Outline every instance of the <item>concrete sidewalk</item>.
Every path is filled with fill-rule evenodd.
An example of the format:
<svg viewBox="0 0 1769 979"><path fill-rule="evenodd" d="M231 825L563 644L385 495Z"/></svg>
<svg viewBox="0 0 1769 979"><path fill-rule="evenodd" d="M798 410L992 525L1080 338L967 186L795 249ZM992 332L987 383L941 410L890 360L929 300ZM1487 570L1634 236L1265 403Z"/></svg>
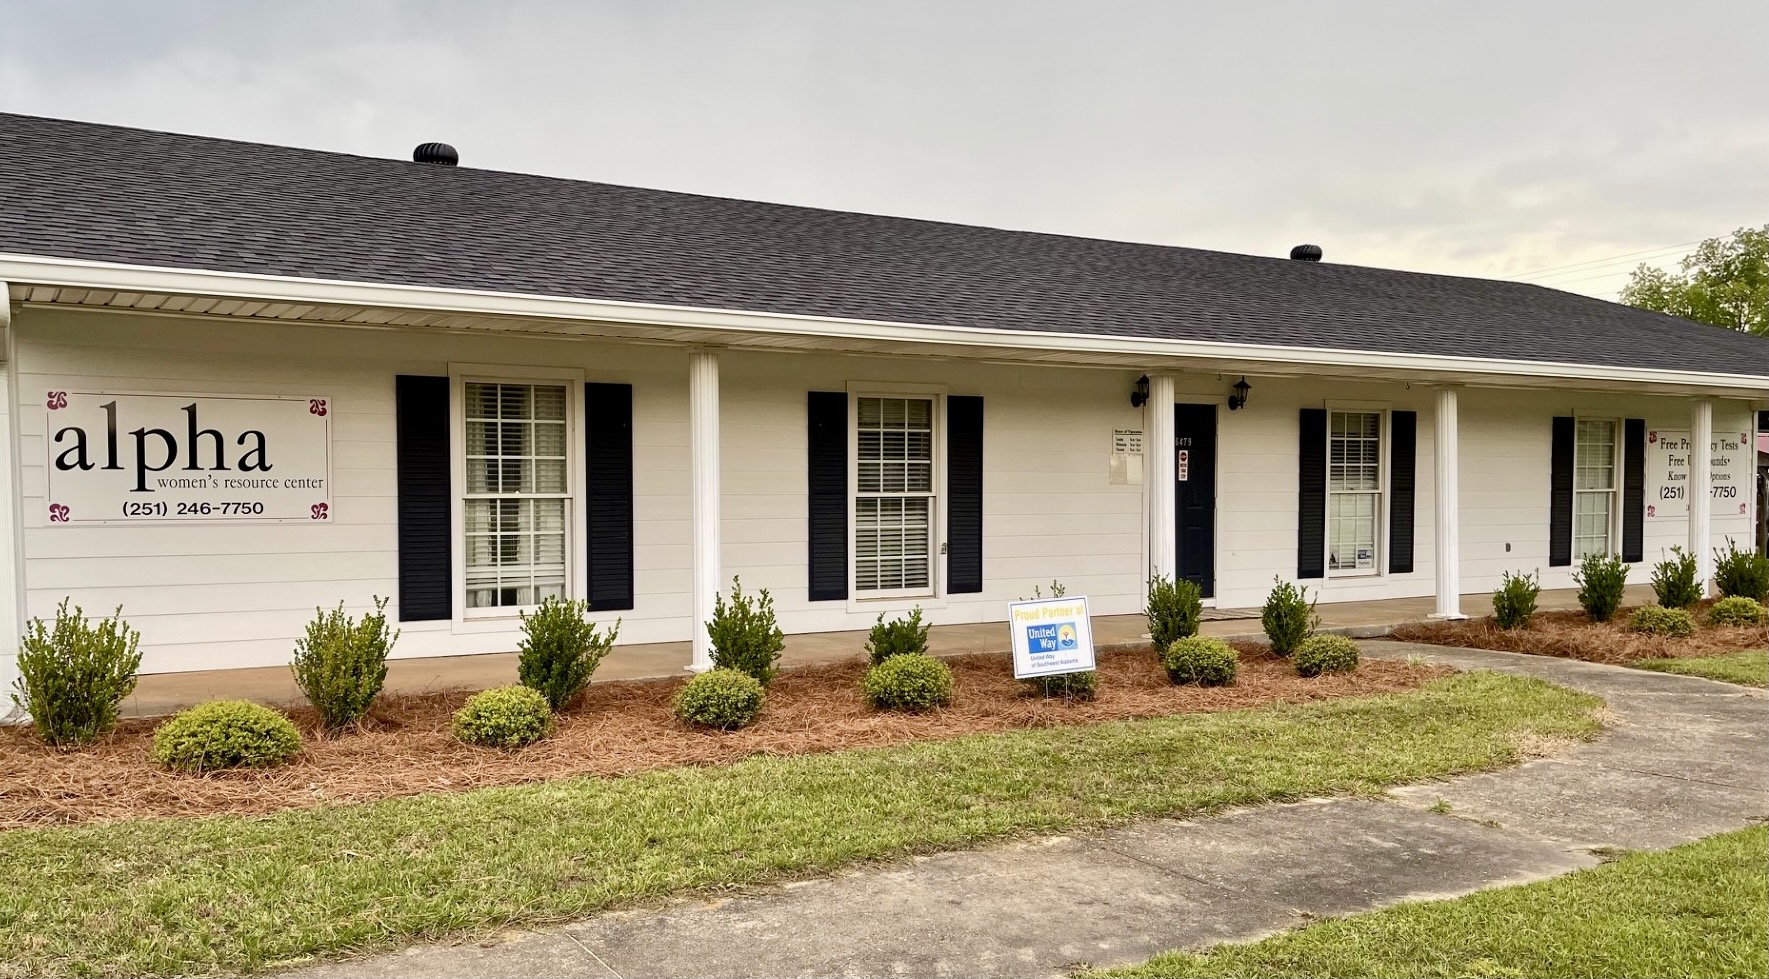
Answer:
<svg viewBox="0 0 1769 979"><path fill-rule="evenodd" d="M211 698L241 698L281 706L305 702L286 666L277 666L144 675L122 708L125 716L161 716ZM514 652L479 655L391 659L385 689L389 693L417 693L458 689L477 690L516 682L517 660ZM1383 635L1398 625L1424 620L1436 607L1429 597L1332 603L1316 607L1322 630L1363 637ZM601 663L596 675L597 682L683 675L692 653L688 642L617 645ZM788 635L781 662L787 668L861 658L864 654L865 630ZM934 626L929 635L930 651L938 657L983 652L1007 654L1010 638L1005 621ZM1092 618L1096 647L1103 649L1146 642L1148 624L1142 615L1099 615ZM1259 609L1211 609L1199 632L1216 637L1262 639ZM1574 589L1544 590L1537 603L1542 610L1578 608ZM1463 595L1462 608L1472 616L1490 613L1490 595ZM1629 588L1626 599L1630 605L1649 601L1652 593L1646 585Z"/></svg>
<svg viewBox="0 0 1769 979"><path fill-rule="evenodd" d="M1769 703L1762 692L1709 681L1550 658L1370 641L1368 656L1408 657L1535 676L1602 696L1610 703L1614 727L1596 742L1518 768L1396 790L1387 802L1340 799L1244 810L1198 821L1154 820L1084 837L1062 837L948 854L714 900L683 900L660 908L606 913L555 930L511 932L483 944L430 946L291 972L300 977L537 976L1056 976L1075 964L1111 965L1138 961L1162 950L1251 938L1319 917L1534 880L1597 864L1598 848L1661 848L1769 818ZM1429 811L1442 799L1450 814Z"/></svg>

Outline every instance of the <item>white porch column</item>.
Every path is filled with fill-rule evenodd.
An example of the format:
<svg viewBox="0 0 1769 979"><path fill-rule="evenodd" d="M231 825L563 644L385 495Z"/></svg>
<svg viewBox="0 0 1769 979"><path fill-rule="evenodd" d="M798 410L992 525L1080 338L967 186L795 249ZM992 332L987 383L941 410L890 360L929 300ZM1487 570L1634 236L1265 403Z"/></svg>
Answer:
<svg viewBox="0 0 1769 979"><path fill-rule="evenodd" d="M712 668L711 645L705 624L713 617L714 600L722 585L720 510L720 408L718 355L715 351L697 350L691 353L689 379L692 519L692 594L693 633L692 660L688 670L702 672Z"/></svg>
<svg viewBox="0 0 1769 979"><path fill-rule="evenodd" d="M16 661L17 642L23 628L22 559L20 548L22 518L19 502L16 445L16 396L13 383L15 338L11 315L11 299L8 284L0 280L0 721L15 712L11 697L17 676Z"/></svg>
<svg viewBox="0 0 1769 979"><path fill-rule="evenodd" d="M1149 574L1175 578L1177 570L1177 548L1175 412L1175 379L1170 375L1150 372L1149 396L1145 406L1145 497L1149 538Z"/></svg>
<svg viewBox="0 0 1769 979"><path fill-rule="evenodd" d="M1458 388L1444 385L1436 390L1434 453L1435 548L1436 610L1432 618L1455 619L1465 618L1459 607L1460 586L1459 519L1459 455Z"/></svg>
<svg viewBox="0 0 1769 979"><path fill-rule="evenodd" d="M1711 505L1712 401L1698 398L1691 403L1691 446L1687 549L1696 559L1700 586L1703 594L1707 594L1714 570L1711 538Z"/></svg>

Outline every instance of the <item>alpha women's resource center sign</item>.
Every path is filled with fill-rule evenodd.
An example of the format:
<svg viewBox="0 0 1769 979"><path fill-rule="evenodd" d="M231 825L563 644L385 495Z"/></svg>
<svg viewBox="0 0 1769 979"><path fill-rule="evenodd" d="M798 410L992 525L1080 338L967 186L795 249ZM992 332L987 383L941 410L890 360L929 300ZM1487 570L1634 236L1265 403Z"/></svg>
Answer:
<svg viewBox="0 0 1769 979"><path fill-rule="evenodd" d="M1010 621L1015 678L1024 679L1095 670L1095 657L1086 597L1017 602L1010 605Z"/></svg>
<svg viewBox="0 0 1769 979"><path fill-rule="evenodd" d="M155 394L115 394L53 390L46 392L47 518L49 524L248 521L328 521L332 518L330 458L331 401L316 397L201 397Z"/></svg>
<svg viewBox="0 0 1769 979"><path fill-rule="evenodd" d="M1688 430L1649 429L1646 438L1645 515L1650 518L1686 518L1688 513L1688 494L1692 441ZM1711 512L1716 515L1748 513L1751 478L1752 445L1748 433L1721 432L1715 431L1710 447L1710 484L1709 491Z"/></svg>

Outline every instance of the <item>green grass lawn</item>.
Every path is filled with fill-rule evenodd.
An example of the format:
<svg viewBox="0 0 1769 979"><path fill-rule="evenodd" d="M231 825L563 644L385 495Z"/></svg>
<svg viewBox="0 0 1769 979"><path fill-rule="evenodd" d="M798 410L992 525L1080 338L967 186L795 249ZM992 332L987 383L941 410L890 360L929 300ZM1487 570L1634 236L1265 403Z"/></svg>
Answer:
<svg viewBox="0 0 1769 979"><path fill-rule="evenodd" d="M725 767L662 770L619 779L590 778L292 812L270 817L150 821L0 833L0 974L183 974L249 971L315 954L384 947L420 938L562 919L656 895L826 871L853 862L963 846L1016 833L1054 832L1149 815L1206 812L1237 805L1342 793L1374 793L1392 785L1515 762L1519 736L1588 737L1597 731L1596 699L1531 679L1472 672L1435 681L1417 692L1258 710L985 735L849 753L753 759Z"/></svg>
<svg viewBox="0 0 1769 979"><path fill-rule="evenodd" d="M1604 866L1529 885L1486 891L1457 899L1405 905L1323 922L1254 943L1219 946L1202 954L1168 953L1133 968L1096 973L1113 977L1627 977L1761 977L1769 974L1769 829L1759 826L1661 852L1635 852Z"/></svg>
<svg viewBox="0 0 1769 979"><path fill-rule="evenodd" d="M1769 687L1769 650L1746 650L1727 655L1638 661L1629 665L1639 668L1670 673L1702 677L1736 684L1759 687Z"/></svg>

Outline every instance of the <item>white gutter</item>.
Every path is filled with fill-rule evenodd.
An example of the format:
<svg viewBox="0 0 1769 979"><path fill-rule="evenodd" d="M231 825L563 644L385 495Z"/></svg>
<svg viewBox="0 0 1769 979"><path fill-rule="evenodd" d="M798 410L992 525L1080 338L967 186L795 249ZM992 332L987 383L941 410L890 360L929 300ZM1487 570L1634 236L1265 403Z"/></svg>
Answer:
<svg viewBox="0 0 1769 979"><path fill-rule="evenodd" d="M380 307L474 315L556 319L858 340L1001 347L1037 351L1120 355L1154 361L1171 358L1282 362L1307 366L1518 377L1690 387L1759 395L1769 388L1769 376L1607 366L1554 362L1344 350L1331 348L957 327L544 296L474 290L366 283L255 274L174 269L0 253L0 281L113 291L199 295L293 303Z"/></svg>

